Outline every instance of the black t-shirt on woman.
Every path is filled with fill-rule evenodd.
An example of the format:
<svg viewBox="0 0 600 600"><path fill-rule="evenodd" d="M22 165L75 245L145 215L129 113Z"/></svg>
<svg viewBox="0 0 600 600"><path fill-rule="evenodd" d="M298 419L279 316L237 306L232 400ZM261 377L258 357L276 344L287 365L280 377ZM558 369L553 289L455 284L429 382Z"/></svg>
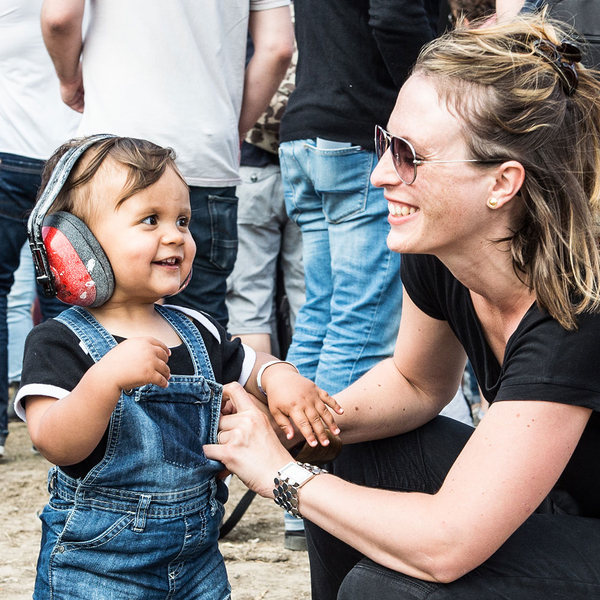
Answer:
<svg viewBox="0 0 600 600"><path fill-rule="evenodd" d="M489 402L517 400L535 400L562 403L590 408L594 411L574 453L557 484L560 489L567 492L576 505L567 507L567 511L600 519L600 371L598 362L600 355L600 314L584 314L578 317L578 330L568 332L544 310L533 303L507 343L503 362L501 366L486 341L469 292L436 257L425 255L403 255L401 273L403 284L412 301L424 312L433 318L447 321L468 355L483 394Z"/></svg>

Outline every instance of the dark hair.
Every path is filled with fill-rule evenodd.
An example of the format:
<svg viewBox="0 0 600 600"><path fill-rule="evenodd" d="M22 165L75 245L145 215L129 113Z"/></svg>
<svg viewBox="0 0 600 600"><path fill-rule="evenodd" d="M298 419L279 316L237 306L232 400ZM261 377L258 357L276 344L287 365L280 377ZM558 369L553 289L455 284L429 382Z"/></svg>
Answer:
<svg viewBox="0 0 600 600"><path fill-rule="evenodd" d="M164 173L167 167L171 167L181 176L175 164L175 152L170 148L164 148L146 140L124 137L115 137L102 140L92 146L82 155L70 174L53 205L50 212L67 211L88 222L91 217L93 206L89 186L93 187L92 180L104 162L108 157L126 169L127 177L125 185L117 201L117 206L133 195L157 182ZM71 148L80 145L85 138L73 139L59 147L47 162L42 177L42 184L38 195L38 199L45 188L56 165L62 156ZM87 195L83 190L88 190Z"/></svg>

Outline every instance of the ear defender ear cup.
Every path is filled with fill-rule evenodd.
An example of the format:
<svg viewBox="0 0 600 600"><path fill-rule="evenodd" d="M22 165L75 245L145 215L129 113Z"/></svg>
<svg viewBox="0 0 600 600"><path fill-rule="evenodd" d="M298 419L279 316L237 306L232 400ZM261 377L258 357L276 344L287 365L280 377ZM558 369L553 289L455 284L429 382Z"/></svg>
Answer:
<svg viewBox="0 0 600 600"><path fill-rule="evenodd" d="M70 213L60 211L44 218L42 229L42 236L47 253L48 263L54 279L54 285L58 299L68 304L86 307L97 307L108 301L114 290L114 277L110 263L100 244L84 222Z"/></svg>

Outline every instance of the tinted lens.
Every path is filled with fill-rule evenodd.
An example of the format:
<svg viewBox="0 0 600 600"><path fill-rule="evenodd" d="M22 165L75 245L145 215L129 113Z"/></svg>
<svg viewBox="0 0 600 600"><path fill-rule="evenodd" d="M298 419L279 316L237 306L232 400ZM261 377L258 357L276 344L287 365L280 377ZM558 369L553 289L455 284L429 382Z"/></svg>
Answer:
<svg viewBox="0 0 600 600"><path fill-rule="evenodd" d="M409 185L413 183L416 177L416 168L415 161L416 157L412 148L407 141L402 138L393 136L377 125L375 129L375 147L378 160L380 160L391 145L391 150L393 166L398 176L404 183Z"/></svg>
<svg viewBox="0 0 600 600"><path fill-rule="evenodd" d="M385 131L381 127L377 125L375 128L375 146L376 154L379 161L383 155L387 151L388 145L388 138Z"/></svg>
<svg viewBox="0 0 600 600"><path fill-rule="evenodd" d="M392 137L391 148L394 165L397 173L400 178L404 183L409 185L413 183L416 177L416 166L414 162L416 157L411 147L405 139L397 137Z"/></svg>

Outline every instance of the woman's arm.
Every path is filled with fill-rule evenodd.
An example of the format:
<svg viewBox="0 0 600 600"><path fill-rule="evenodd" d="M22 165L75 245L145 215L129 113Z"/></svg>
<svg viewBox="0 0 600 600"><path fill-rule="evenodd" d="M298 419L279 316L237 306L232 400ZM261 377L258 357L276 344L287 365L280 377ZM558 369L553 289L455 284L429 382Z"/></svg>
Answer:
<svg viewBox="0 0 600 600"><path fill-rule="evenodd" d="M587 408L538 401L503 401L493 406L472 436L450 471L437 494L407 493L368 488L348 483L331 475L318 475L299 490L299 509L305 517L379 563L389 568L424 580L444 582L454 581L482 563L497 550L537 507L555 484L572 454L591 414ZM254 406L240 386L226 386L226 393L236 406L237 413L222 418L221 445L204 446L206 455L222 462L251 488L266 497L272 497L273 480L278 470L293 459L279 443L266 416Z"/></svg>
<svg viewBox="0 0 600 600"><path fill-rule="evenodd" d="M460 384L466 360L465 352L447 322L431 318L421 311L411 300L408 294L404 291L401 323L393 358L385 360L335 397L344 410L344 414L335 417L340 428L342 441L348 443L384 438L414 429L432 419L452 400Z"/></svg>
<svg viewBox="0 0 600 600"><path fill-rule="evenodd" d="M485 561L532 513L551 489L564 469L578 442L591 413L590 409L540 401L505 401L494 404L459 456L437 494L406 493L366 488L348 483L331 475L319 475L300 488L300 510L304 516L377 562L394 570L426 580L445 582L453 581ZM400 332L394 358L379 365L337 397L345 412L337 417L345 443L387 437L415 428L433 417L454 396L465 361L464 352L447 324L428 317L405 296ZM225 394L231 397L237 412L223 417L221 423L220 445L205 446L206 456L222 462L251 488L267 497L272 497L273 477L292 458L278 441L265 415L258 410L240 387L227 386Z"/></svg>
<svg viewBox="0 0 600 600"><path fill-rule="evenodd" d="M437 494L403 493L364 488L347 483L335 477L317 477L300 490L300 510L304 516L357 549L376 562L397 571L426 580L445 582L453 581L480 565L496 551L539 505L557 481L573 452L591 413L590 409L546 402L524 401L505 402L494 405L478 427L453 466ZM382 522L381 515L390 515Z"/></svg>

